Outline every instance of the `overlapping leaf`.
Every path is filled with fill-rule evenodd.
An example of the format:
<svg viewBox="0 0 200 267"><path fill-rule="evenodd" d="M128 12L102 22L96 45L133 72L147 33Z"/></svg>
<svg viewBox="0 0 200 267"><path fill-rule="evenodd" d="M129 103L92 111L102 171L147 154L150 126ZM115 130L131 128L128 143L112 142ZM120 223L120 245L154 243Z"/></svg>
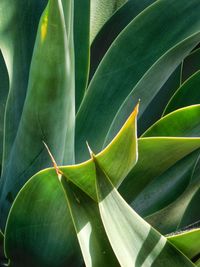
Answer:
<svg viewBox="0 0 200 267"><path fill-rule="evenodd" d="M87 158L86 150L82 149L86 139L90 143L94 150L99 151L103 145L109 142L118 131L138 99L141 98L141 116L147 106L163 84L180 63L182 60L199 41L200 22L198 18L199 10L200 6L197 0L190 2L186 1L182 2L177 1L173 1L173 5L167 1L158 1L149 7L132 21L113 43L100 65L91 82L83 102L77 116L76 139L76 159L78 163ZM190 20L186 22L184 18L190 14ZM132 93L124 105L123 103L127 97L132 92ZM157 73L164 70L161 76ZM145 31L150 23L149 31ZM137 83L137 94L135 89L133 90ZM119 109L123 104L123 107L119 114ZM154 64L153 71L149 71ZM154 65L157 60L159 64ZM112 122L115 117L115 124ZM117 111L119 116L115 116ZM170 12L166 11L170 8Z"/></svg>
<svg viewBox="0 0 200 267"><path fill-rule="evenodd" d="M16 136L22 112L27 89L28 79L32 54L39 21L41 14L47 4L47 0L39 0L31 1L27 4L27 0L18 0L12 1L2 0L0 4L0 15L1 19L0 28L0 48L2 51L3 56L5 60L9 75L9 92L6 110L4 146L4 163L6 164L7 161L12 148L13 143Z"/></svg>
<svg viewBox="0 0 200 267"><path fill-rule="evenodd" d="M5 163L1 181L0 200L1 227L5 226L5 220L11 204L18 191L29 178L38 171L51 165L51 161L44 148L43 141L45 141L53 153L57 160L58 164L68 163L69 164L73 163L74 157L74 125L75 121L74 80L74 62L73 53L71 53L72 39L72 34L65 30L72 27L66 26L66 16L68 11L68 24L71 25L71 20L73 17L69 14L73 13L73 6L68 3L69 9L64 14L61 0L54 1L50 0L48 5L44 12L40 22L31 67L28 90L22 116L15 141L12 148L9 159Z"/></svg>
<svg viewBox="0 0 200 267"><path fill-rule="evenodd" d="M145 266L168 266L171 264L174 266L194 266L191 261L182 254L166 240L166 238L162 236L157 232L132 210L119 194L110 182L109 178L98 163L97 159L93 155L96 168L96 178L99 207L102 220L111 245L122 267L130 267L134 266L138 267Z"/></svg>

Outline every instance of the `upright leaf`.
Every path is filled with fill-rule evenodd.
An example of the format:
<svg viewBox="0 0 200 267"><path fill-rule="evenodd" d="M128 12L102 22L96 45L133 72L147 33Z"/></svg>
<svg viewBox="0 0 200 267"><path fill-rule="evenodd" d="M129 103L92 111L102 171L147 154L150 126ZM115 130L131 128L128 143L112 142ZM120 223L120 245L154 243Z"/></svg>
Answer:
<svg viewBox="0 0 200 267"><path fill-rule="evenodd" d="M98 32L104 24L112 15L119 7L127 1L128 0L112 0L108 1L104 0L93 0L91 1L91 5L90 28L90 41L91 43Z"/></svg>
<svg viewBox="0 0 200 267"><path fill-rule="evenodd" d="M19 190L27 180L31 176L41 169L46 167L51 166L51 161L44 147L43 140L48 145L59 165L68 163L69 164L73 163L74 159L74 130L75 112L74 89L74 59L71 50L72 35L66 31L67 28L61 0L50 0L48 5L43 14L40 23L31 66L28 90L22 116L17 134L9 159L4 166L1 182L0 200L1 228L5 225L6 218L11 204L16 195ZM73 5L69 5L68 15L68 25L72 25L71 21L72 17L70 14L73 13Z"/></svg>
<svg viewBox="0 0 200 267"><path fill-rule="evenodd" d="M9 77L9 93L6 108L5 126L4 147L4 162L7 161L11 151L14 140L16 136L20 120L26 95L31 61L39 20L42 13L47 3L47 0L36 0L34 1L18 0L13 1L1 0L0 5L0 16L1 20L0 27L0 47L7 66Z"/></svg>
<svg viewBox="0 0 200 267"><path fill-rule="evenodd" d="M96 70L100 62L112 43L115 39L128 24L129 23L141 12L147 7L154 2L156 1L154 0L145 0L143 1L139 0L136 0L132 1L127 1L122 7L117 10L103 26L94 39L91 45L90 71L90 77L91 79Z"/></svg>
<svg viewBox="0 0 200 267"><path fill-rule="evenodd" d="M157 1L133 20L115 40L98 68L91 82L82 104L77 115L76 136L76 161L80 162L87 158L87 153L83 146L86 140L90 143L94 150L98 151L112 139L124 123L126 116L130 113L138 99L141 98L141 106L140 117L149 103L182 60L199 41L200 37L199 31L200 27L199 13L200 7L198 0L181 2L173 0L170 4L167 0ZM185 22L185 17L190 13L190 20ZM161 76L157 73L164 69ZM135 86L141 80L137 87L137 94ZM116 115L120 108L120 114ZM127 97L128 99L125 104L124 102ZM170 8L171 12L166 11ZM149 30L146 32L147 26ZM151 78L155 76L155 80ZM154 65L156 61L158 64ZM144 79L140 79L144 76Z"/></svg>
<svg viewBox="0 0 200 267"><path fill-rule="evenodd" d="M89 1L91 0L81 1L75 0L74 3L74 32L75 66L75 84L76 92L75 90L76 104L76 109L77 111L79 107L83 98L86 88L88 79L89 71L89 49L90 43L89 45L90 25L90 2L92 2L95 0Z"/></svg>
<svg viewBox="0 0 200 267"><path fill-rule="evenodd" d="M6 102L8 94L9 84L8 75L6 67L1 51L0 52L0 90L0 162L2 161L3 149L3 145L4 127L4 117ZM0 170L1 168L1 162L0 164Z"/></svg>

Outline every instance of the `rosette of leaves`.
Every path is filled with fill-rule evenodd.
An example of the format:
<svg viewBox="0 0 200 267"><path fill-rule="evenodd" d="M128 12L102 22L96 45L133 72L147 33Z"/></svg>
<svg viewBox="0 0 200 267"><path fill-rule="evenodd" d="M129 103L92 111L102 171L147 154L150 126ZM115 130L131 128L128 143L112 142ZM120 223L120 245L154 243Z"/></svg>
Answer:
<svg viewBox="0 0 200 267"><path fill-rule="evenodd" d="M199 204L200 196L200 160L199 156L200 140L200 50L197 46L200 42L200 0L187 1L183 0L109 0L84 1L70 0L18 0L14 1L0 0L0 92L1 96L0 131L1 172L0 187L0 250L1 266L27 267L106 266L140 267L163 266L167 267L200 266L200 234L199 225L200 215Z"/></svg>

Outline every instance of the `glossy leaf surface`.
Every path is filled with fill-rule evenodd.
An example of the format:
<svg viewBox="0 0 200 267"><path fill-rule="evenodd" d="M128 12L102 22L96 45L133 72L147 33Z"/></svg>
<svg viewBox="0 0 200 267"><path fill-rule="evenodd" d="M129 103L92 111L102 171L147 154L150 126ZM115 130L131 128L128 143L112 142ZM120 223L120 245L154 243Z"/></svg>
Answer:
<svg viewBox="0 0 200 267"><path fill-rule="evenodd" d="M73 163L74 157L74 132L75 114L74 91L74 81L73 54L70 53L71 49L71 33L66 31L65 17L61 0L51 0L42 16L39 27L32 62L28 90L23 112L18 131L9 159L5 164L1 181L0 198L1 227L4 227L7 214L9 210L10 206L18 191L29 178L38 171L46 167L51 166L51 161L45 149L43 142L46 142L56 159L58 164L69 164ZM73 5L69 5L69 20L68 22L71 26L70 19ZM59 110L59 113L54 111Z"/></svg>
<svg viewBox="0 0 200 267"><path fill-rule="evenodd" d="M118 131L138 99L141 98L141 109L140 116L146 106L155 94L155 91L151 91L150 98L145 98L149 91L144 89L152 76L152 73L146 76L138 86L138 94L131 95L129 99L129 104L124 105L125 112L120 113L122 117L115 117L124 101L131 92L138 82L164 54L171 50L170 56L173 57L173 67L171 64L171 59L163 57L161 62L164 66L170 62L170 67L166 69L167 74L163 73L167 80L170 74L174 71L181 61L199 41L199 36L200 24L198 17L200 7L196 1L188 2L173 1L173 5L170 4L170 8L171 12L167 12L169 6L169 1L158 1L143 12L133 20L113 43L100 65L91 82L83 102L77 115L76 138L76 161L80 162L87 158L86 150L83 149L83 145L87 139L95 151L99 152L104 144L108 143ZM154 75L158 77L157 73L162 68L159 64L154 69ZM186 14L191 14L189 23L183 19ZM159 80L157 85L164 82L164 79L159 76ZM150 22L151 27L147 33L146 29ZM117 125L112 125L114 117ZM176 35L173 31L176 24ZM155 90L159 90L159 86L155 86ZM141 43L148 46L140 46ZM165 24L165 30L162 29ZM141 92L139 86L143 89ZM132 36L136 37L133 40ZM108 138L105 137L108 133ZM146 53L143 52L145 48ZM174 59L176 54L176 60Z"/></svg>
<svg viewBox="0 0 200 267"><path fill-rule="evenodd" d="M200 251L200 229L194 229L189 231L181 232L179 233L168 237L168 240L174 245L181 251L191 259L198 255Z"/></svg>
<svg viewBox="0 0 200 267"><path fill-rule="evenodd" d="M138 156L137 131L137 124L138 104L132 113L127 120L123 127L109 145L102 151L97 155L98 160L102 164L109 175L112 182L115 186L119 186L119 185L127 175L132 168L136 164ZM63 167L60 167L60 169L66 177L74 183L85 192L95 200L96 200L95 177L95 171L94 166L92 160L89 160L81 164Z"/></svg>
<svg viewBox="0 0 200 267"><path fill-rule="evenodd" d="M130 267L134 266L138 267L143 266L165 266L169 266L169 264L173 264L173 266L194 266L189 260L167 241L165 237L162 236L157 232L131 209L110 182L109 178L101 168L96 159L94 158L96 169L97 188L99 207L102 220L107 234L114 251L122 267Z"/></svg>
<svg viewBox="0 0 200 267"><path fill-rule="evenodd" d="M29 180L20 192L15 201L10 212L5 232L5 248L7 257L11 260L11 266L28 267L26 266L36 267L45 266L50 267L81 266L81 259L78 245L66 200L66 196L54 169L50 170L44 170Z"/></svg>

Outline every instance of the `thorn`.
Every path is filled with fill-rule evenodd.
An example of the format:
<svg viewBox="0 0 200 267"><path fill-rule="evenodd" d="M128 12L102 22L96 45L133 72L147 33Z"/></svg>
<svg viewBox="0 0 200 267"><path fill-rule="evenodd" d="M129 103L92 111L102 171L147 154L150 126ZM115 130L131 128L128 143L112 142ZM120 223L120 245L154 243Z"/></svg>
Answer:
<svg viewBox="0 0 200 267"><path fill-rule="evenodd" d="M86 143L89 153L92 159L93 157L94 159L94 154L91 149L87 141L86 142Z"/></svg>
<svg viewBox="0 0 200 267"><path fill-rule="evenodd" d="M59 180L61 180L61 177L63 174L59 169L57 164L53 156L50 151L50 150L47 145L44 141L42 141L45 147L46 148L49 155L53 164L54 169L55 169L58 176Z"/></svg>

